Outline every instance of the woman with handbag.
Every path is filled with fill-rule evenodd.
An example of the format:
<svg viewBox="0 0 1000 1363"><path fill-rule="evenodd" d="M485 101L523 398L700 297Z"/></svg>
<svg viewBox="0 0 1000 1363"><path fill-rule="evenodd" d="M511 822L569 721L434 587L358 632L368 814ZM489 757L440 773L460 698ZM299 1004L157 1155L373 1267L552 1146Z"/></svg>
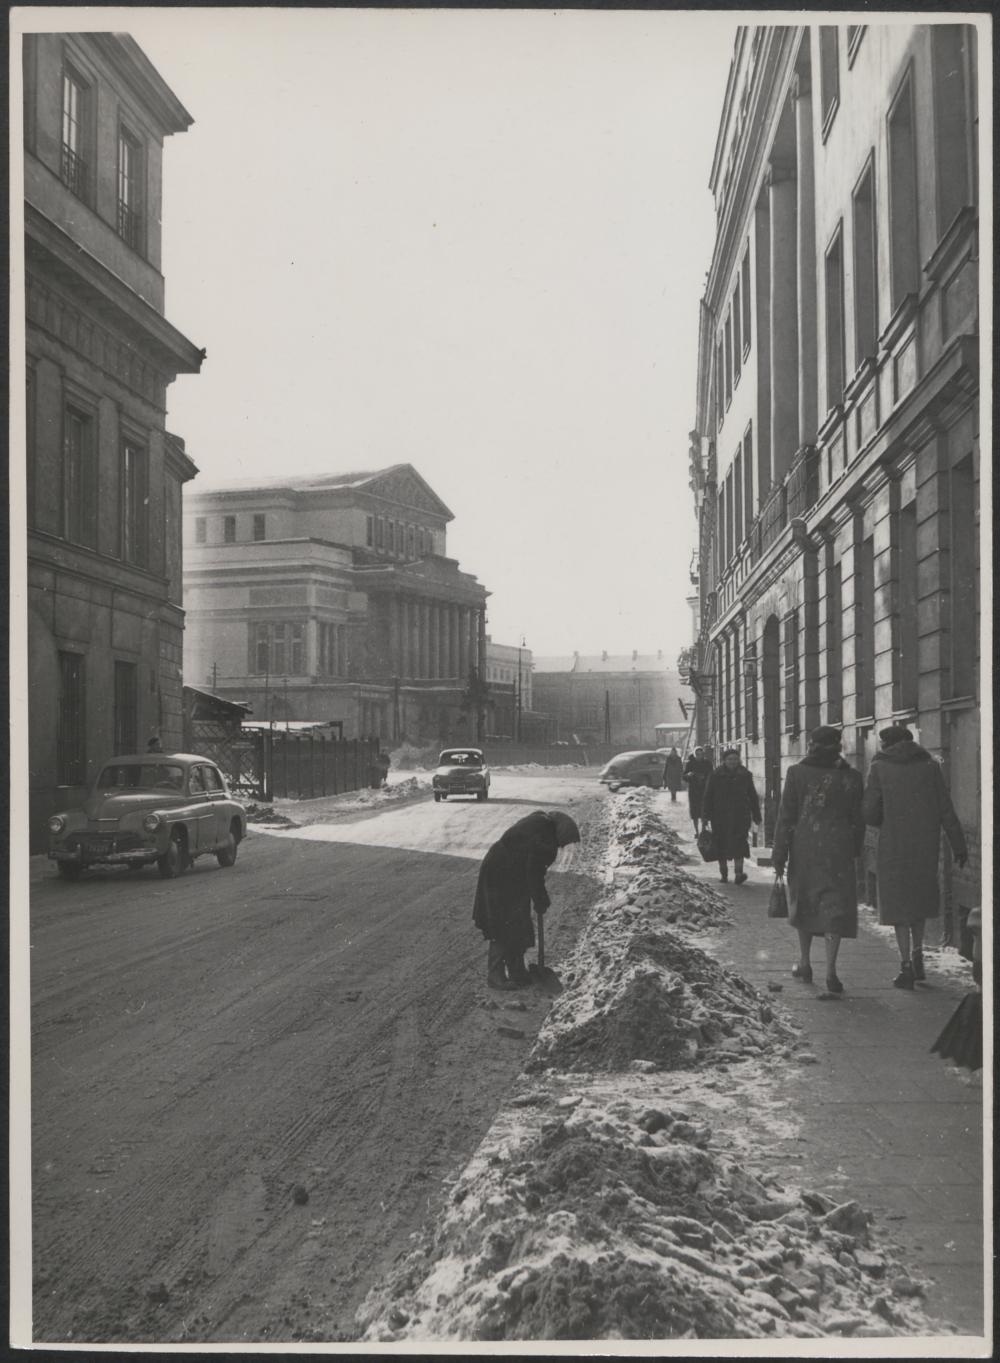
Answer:
<svg viewBox="0 0 1000 1363"><path fill-rule="evenodd" d="M866 825L861 810L863 779L840 755L841 733L831 726L820 726L811 733L808 756L788 770L778 814L771 861L779 879L788 865L787 891L790 923L797 930L801 957L791 974L807 984L813 981L810 953L812 937L823 936L826 949L826 992L837 997L844 990L835 970L841 939L857 937L857 889L854 863L862 849Z"/></svg>
<svg viewBox="0 0 1000 1363"><path fill-rule="evenodd" d="M723 750L721 765L712 771L705 788L701 811L703 822L711 827L714 857L719 863L721 881L728 882L728 860L734 860L735 884L740 885L748 879L744 871L744 859L749 856L748 834L752 823L759 824L761 820L760 804L751 774L741 763L738 748L729 747Z"/></svg>

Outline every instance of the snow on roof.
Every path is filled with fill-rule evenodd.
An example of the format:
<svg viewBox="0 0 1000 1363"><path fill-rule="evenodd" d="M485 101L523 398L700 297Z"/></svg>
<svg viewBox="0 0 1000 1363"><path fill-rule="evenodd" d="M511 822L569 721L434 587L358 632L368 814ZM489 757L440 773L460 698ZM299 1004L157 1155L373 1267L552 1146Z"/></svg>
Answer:
<svg viewBox="0 0 1000 1363"><path fill-rule="evenodd" d="M408 466L400 463L378 469L329 474L320 473L293 477L280 477L225 480L199 485L197 492L234 491L247 491L273 489L303 490L359 487L375 479Z"/></svg>

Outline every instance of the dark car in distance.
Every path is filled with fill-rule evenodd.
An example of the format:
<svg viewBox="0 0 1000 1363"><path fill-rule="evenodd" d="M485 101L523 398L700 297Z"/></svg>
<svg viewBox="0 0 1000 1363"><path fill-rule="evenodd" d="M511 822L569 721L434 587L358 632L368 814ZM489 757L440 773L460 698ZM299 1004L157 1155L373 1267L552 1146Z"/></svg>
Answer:
<svg viewBox="0 0 1000 1363"><path fill-rule="evenodd" d="M75 880L85 868L97 865L125 865L133 872L155 863L164 879L179 876L198 855L214 854L222 868L235 864L238 846L246 834L246 814L242 805L231 796L223 773L212 760L195 754L156 753L115 757L105 764L83 806L55 814L48 820L49 855L63 878Z"/></svg>
<svg viewBox="0 0 1000 1363"><path fill-rule="evenodd" d="M599 774L599 781L615 791L624 786L648 786L654 789L661 789L664 783L665 765L665 754L657 751L642 750L625 752L617 755L606 764Z"/></svg>
<svg viewBox="0 0 1000 1363"><path fill-rule="evenodd" d="M453 795L473 795L479 801L488 800L491 777L482 749L472 747L455 747L441 751L436 769L432 777L432 789L436 803Z"/></svg>

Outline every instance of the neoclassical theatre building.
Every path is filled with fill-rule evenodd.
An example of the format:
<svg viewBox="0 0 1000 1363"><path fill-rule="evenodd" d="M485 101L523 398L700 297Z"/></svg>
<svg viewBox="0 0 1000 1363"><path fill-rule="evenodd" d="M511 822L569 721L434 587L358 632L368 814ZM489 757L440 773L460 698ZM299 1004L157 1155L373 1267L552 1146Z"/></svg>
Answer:
<svg viewBox="0 0 1000 1363"><path fill-rule="evenodd" d="M770 838L785 769L805 753L808 732L820 722L843 726L846 755L865 775L885 724L904 721L941 763L974 855L963 872L942 856L943 932L955 939L967 908L980 903L979 438L977 33L973 26L949 24L745 27L738 30L710 178L717 214L717 233L701 309L696 424L689 453L699 532L699 630L691 672L702 739L739 744L763 794ZM868 897L876 891L871 847L865 861Z"/></svg>
<svg viewBox="0 0 1000 1363"><path fill-rule="evenodd" d="M334 721L347 738L375 735L387 741L469 741L477 736L477 707L470 695L470 677L480 678L485 659L485 589L446 555L446 528L453 514L410 464L399 464L383 470L275 479L194 489L184 500L185 679L227 698L251 703L255 719Z"/></svg>

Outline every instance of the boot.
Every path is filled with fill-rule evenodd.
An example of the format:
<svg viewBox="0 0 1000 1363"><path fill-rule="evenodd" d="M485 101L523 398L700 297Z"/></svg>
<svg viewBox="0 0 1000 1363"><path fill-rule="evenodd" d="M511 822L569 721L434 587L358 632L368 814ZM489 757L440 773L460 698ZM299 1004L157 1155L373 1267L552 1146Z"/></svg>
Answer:
<svg viewBox="0 0 1000 1363"><path fill-rule="evenodd" d="M504 967L504 952L499 943L490 941L488 948L488 963L487 984L491 989L508 990L518 987L507 979Z"/></svg>
<svg viewBox="0 0 1000 1363"><path fill-rule="evenodd" d="M531 977L525 964L523 952L512 951L505 953L504 957L508 979L514 987L524 987L530 985Z"/></svg>

